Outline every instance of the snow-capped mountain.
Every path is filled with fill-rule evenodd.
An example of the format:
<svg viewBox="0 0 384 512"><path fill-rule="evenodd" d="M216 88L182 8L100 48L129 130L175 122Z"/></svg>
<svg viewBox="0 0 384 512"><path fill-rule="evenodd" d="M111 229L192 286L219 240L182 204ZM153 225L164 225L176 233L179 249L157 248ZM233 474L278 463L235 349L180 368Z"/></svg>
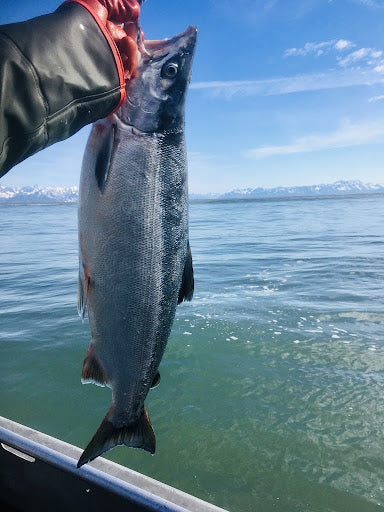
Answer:
<svg viewBox="0 0 384 512"><path fill-rule="evenodd" d="M27 187L6 187L0 185L0 203L38 203L42 204L49 203L75 203L78 199L78 187L41 187L36 185Z"/></svg>
<svg viewBox="0 0 384 512"><path fill-rule="evenodd" d="M364 194L384 194L384 185L376 184L367 184L357 180L353 181L339 181L332 184L324 184L308 186L285 187L267 188L250 188L235 190L219 195L215 196L219 199L236 199L241 198L245 199L252 198L268 198L303 197L326 196ZM195 194L194 198L199 198Z"/></svg>
<svg viewBox="0 0 384 512"><path fill-rule="evenodd" d="M204 195L200 194L190 194L190 199L237 199L297 197L334 196L360 194L384 194L384 185L374 184L367 184L360 181L339 181L332 184L325 184L309 186L265 188L250 188L235 190L222 194L218 194L212 193ZM0 185L0 203L37 203L41 204L52 203L76 203L78 199L78 187L42 187L38 186L28 187L7 187Z"/></svg>

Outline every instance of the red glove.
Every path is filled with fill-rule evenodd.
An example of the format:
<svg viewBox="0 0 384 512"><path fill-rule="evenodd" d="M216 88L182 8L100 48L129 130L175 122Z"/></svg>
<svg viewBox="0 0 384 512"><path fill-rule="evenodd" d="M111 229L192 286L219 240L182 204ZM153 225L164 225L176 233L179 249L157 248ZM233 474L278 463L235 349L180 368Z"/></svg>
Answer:
<svg viewBox="0 0 384 512"><path fill-rule="evenodd" d="M94 17L98 17L106 28L118 48L124 69L124 73L125 79L130 79L134 72L137 60L137 55L138 43L143 36L139 26L140 5L146 0L65 0L77 2L89 10Z"/></svg>

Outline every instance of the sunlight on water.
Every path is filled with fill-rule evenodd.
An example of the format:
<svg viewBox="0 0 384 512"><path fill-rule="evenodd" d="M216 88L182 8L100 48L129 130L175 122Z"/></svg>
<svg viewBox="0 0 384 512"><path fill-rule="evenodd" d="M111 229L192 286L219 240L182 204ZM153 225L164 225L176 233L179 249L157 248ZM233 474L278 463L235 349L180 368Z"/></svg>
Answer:
<svg viewBox="0 0 384 512"><path fill-rule="evenodd" d="M383 299L384 265L384 197L330 199L276 201L192 202L191 207L191 243L194 259L196 290L193 302L180 306L161 368L162 384L148 395L147 406L156 432L158 446L156 456L120 447L106 454L111 459L233 511L379 512L384 505L384 320ZM0 383L0 414L84 448L110 406L110 390L80 384L81 365L89 342L89 328L76 314L77 256L76 207L71 205L49 206L3 206L0 233Z"/></svg>

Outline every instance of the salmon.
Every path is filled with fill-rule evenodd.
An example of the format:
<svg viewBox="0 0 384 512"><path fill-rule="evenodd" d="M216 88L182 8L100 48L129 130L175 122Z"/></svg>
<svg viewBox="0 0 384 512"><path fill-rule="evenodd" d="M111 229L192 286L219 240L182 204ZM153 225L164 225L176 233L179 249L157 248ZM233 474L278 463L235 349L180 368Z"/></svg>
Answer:
<svg viewBox="0 0 384 512"><path fill-rule="evenodd" d="M78 468L117 445L124 445L155 453L156 439L144 402L151 387L156 386L160 380L158 368L166 347L178 303L192 298L194 286L193 269L188 230L188 205L187 162L184 129L185 98L191 76L192 61L197 38L197 29L191 26L183 33L169 40L146 42L140 53L136 73L127 86L127 99L117 112L94 124L87 144L81 172L78 214L79 236L79 273L78 310L83 319L87 311L91 334L91 342L83 364L82 382L111 387L112 404L100 426L78 461Z"/></svg>

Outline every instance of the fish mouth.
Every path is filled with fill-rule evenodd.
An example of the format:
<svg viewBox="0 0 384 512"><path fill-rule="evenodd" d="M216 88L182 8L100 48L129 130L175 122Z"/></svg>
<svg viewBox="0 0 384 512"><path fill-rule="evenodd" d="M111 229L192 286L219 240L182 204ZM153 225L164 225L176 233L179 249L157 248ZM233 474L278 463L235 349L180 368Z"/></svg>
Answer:
<svg viewBox="0 0 384 512"><path fill-rule="evenodd" d="M193 52L197 39L198 30L195 26L191 25L182 33L172 38L160 40L148 40L144 41L140 51L143 57L152 58L150 59L162 58L176 46L181 46L187 54L188 53Z"/></svg>

